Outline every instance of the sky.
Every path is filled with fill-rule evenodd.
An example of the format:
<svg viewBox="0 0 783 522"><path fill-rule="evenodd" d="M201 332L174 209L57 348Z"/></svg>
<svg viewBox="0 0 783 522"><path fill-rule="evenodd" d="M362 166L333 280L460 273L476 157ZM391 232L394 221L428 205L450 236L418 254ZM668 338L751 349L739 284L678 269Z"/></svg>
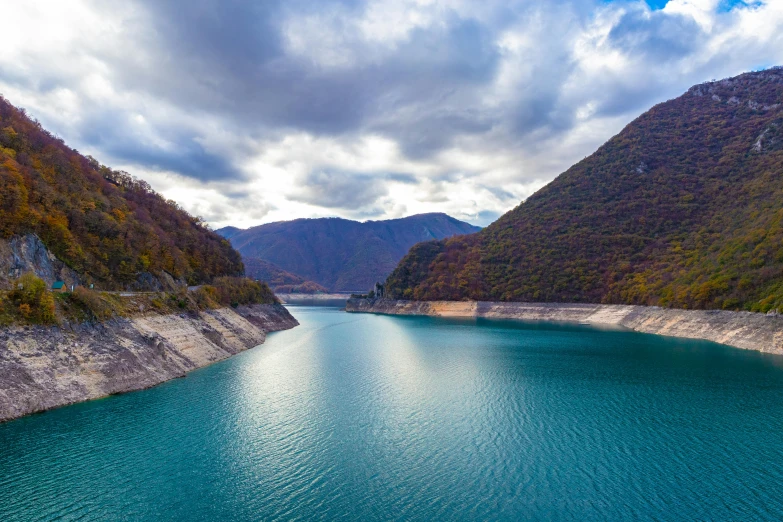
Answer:
<svg viewBox="0 0 783 522"><path fill-rule="evenodd" d="M783 64L783 1L673 0L627 1L569 0L126 0L117 3L98 0L22 0L4 3L0 45L0 93L72 147L113 168L128 171L216 228L228 225L243 227L303 217L337 216L359 220L395 218L425 212L442 212L484 227L595 149L652 105L678 96L694 84Z"/></svg>

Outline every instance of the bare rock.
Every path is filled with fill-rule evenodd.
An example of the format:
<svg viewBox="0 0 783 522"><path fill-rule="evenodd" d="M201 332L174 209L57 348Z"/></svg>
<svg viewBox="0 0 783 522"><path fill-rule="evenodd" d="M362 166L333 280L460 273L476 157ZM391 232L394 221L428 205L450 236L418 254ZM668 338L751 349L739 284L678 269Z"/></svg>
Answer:
<svg viewBox="0 0 783 522"><path fill-rule="evenodd" d="M418 315L452 317L480 317L531 320L546 320L620 326L647 333L694 339L703 339L739 348L779 354L783 354L783 316L756 313L715 310L686 310L630 305L616 305L565 303L478 302L472 301L438 301L424 302L383 299L349 299L345 311L402 315Z"/></svg>
<svg viewBox="0 0 783 522"><path fill-rule="evenodd" d="M0 329L0 422L35 412L118 393L148 388L263 343L268 332L292 328L299 324L281 304L211 310L191 315L148 316L129 319L114 319L105 323L71 325L67 328L57 327L15 327Z"/></svg>
<svg viewBox="0 0 783 522"><path fill-rule="evenodd" d="M59 280L64 281L68 286L83 284L79 275L54 256L46 247L36 234L27 234L23 236L15 236L8 241L0 240L0 285L9 288L13 280L27 272L32 272L50 285Z"/></svg>

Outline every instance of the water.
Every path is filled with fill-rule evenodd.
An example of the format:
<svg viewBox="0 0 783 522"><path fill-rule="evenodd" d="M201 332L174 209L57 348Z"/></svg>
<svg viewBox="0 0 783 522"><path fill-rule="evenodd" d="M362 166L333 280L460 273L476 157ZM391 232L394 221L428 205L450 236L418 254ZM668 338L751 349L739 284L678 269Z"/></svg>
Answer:
<svg viewBox="0 0 783 522"><path fill-rule="evenodd" d="M265 345L157 388L68 407L0 425L0 520L630 520L773 520L783 518L783 359L706 343L574 326L343 314L335 309L294 307L300 328L271 335Z"/></svg>

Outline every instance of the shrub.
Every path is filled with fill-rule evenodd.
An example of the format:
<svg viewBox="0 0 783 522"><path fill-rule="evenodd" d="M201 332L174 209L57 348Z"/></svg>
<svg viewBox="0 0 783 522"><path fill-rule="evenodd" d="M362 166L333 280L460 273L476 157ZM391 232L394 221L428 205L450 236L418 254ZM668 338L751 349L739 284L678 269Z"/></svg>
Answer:
<svg viewBox="0 0 783 522"><path fill-rule="evenodd" d="M57 322L55 311L55 302L51 292L47 291L47 286L45 282L34 274L30 273L26 273L19 278L15 283L15 288L9 294L10 301L16 305L20 314L28 321L38 323L51 324Z"/></svg>
<svg viewBox="0 0 783 522"><path fill-rule="evenodd" d="M207 309L219 307L219 298L218 291L215 287L208 285L203 285L192 294L196 303L200 309Z"/></svg>
<svg viewBox="0 0 783 522"><path fill-rule="evenodd" d="M210 287L214 289L217 302L222 305L230 305L235 306L251 304L269 304L278 302L273 293L266 283L257 282L247 278L239 277L221 277L216 279Z"/></svg>
<svg viewBox="0 0 783 522"><path fill-rule="evenodd" d="M0 326L5 326L13 322L13 313L10 306L9 306L6 293L0 292Z"/></svg>
<svg viewBox="0 0 783 522"><path fill-rule="evenodd" d="M101 321L109 319L114 315L114 310L111 304L99 295L101 294L84 287L77 287L71 295L71 299L78 303L85 309L91 313L93 317Z"/></svg>

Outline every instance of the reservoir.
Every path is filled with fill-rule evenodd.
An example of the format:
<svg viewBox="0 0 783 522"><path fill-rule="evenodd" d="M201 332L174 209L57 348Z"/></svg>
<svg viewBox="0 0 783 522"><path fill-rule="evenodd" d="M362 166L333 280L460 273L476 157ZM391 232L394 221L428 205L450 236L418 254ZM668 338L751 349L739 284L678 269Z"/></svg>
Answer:
<svg viewBox="0 0 783 522"><path fill-rule="evenodd" d="M337 308L294 306L289 308L302 326L269 335L266 344L152 389L66 407L0 425L0 520L363 520L780 520L783 514L783 357L735 349L711 343L565 324L348 314Z"/></svg>

